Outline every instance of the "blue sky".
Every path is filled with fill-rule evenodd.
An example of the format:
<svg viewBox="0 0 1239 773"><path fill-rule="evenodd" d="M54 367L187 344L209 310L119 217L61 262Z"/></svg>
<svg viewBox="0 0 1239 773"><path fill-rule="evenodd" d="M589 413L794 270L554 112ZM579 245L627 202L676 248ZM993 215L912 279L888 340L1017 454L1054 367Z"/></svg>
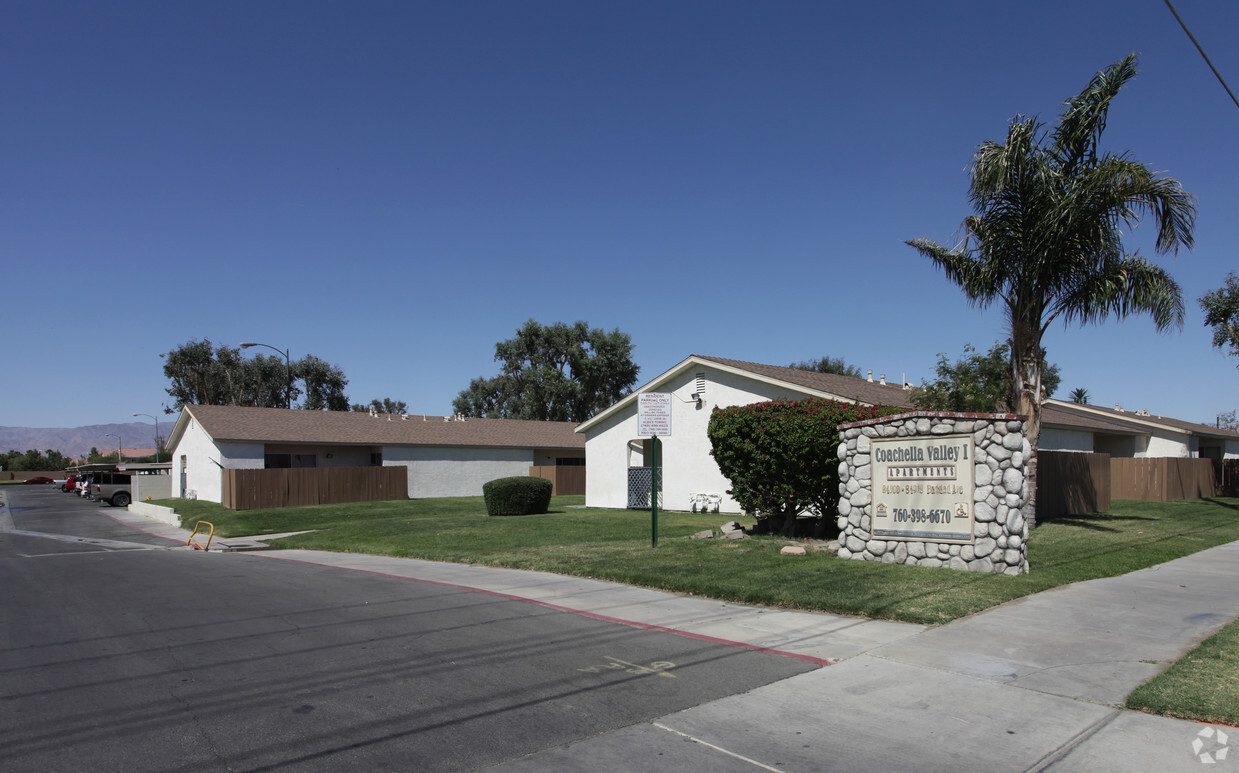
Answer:
<svg viewBox="0 0 1239 773"><path fill-rule="evenodd" d="M779 365L829 354L894 379L930 379L939 351L957 357L969 341L982 351L1006 334L1003 311L976 309L904 240L921 236L951 243L967 213L968 165L978 142L1003 138L1011 116L1039 113L1048 123L1097 70L1136 50L1142 73L1114 104L1104 143L1180 180L1200 200L1195 250L1156 258L1148 224L1132 233L1127 244L1166 267L1182 286L1188 314L1183 331L1159 335L1147 318L1051 330L1043 343L1064 377L1058 396L1086 387L1094 402L1205 422L1236 407L1237 363L1212 347L1196 299L1238 268L1233 235L1239 178L1239 114L1161 0L1046 0L1036 3L633 2L14 2L6 3L0 33L4 118L0 123L5 378L0 381L0 426L55 427L129 421L133 412L159 413L168 399L159 355L196 338L231 345L251 339L324 359L344 369L354 403L385 397L406 401L412 413L444 414L473 377L495 375L494 346L528 319L574 322L630 333L642 384L694 352ZM1239 4L1229 0L1177 0L1176 7L1232 87L1239 86Z"/></svg>

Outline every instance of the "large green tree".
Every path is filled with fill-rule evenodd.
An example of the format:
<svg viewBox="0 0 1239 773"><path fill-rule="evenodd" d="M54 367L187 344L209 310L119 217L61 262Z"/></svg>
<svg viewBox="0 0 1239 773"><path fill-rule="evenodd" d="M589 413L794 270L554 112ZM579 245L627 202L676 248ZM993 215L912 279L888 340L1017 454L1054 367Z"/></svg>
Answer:
<svg viewBox="0 0 1239 773"><path fill-rule="evenodd" d="M216 346L208 339L191 341L160 356L164 359L163 370L171 385L165 390L173 399L173 405L164 411L172 414L185 405L232 405L262 407L285 407L304 394L307 398L299 407L310 410L348 410L348 399L343 390L348 381L341 369L312 355L288 363L277 355L244 357L239 347Z"/></svg>
<svg viewBox="0 0 1239 773"><path fill-rule="evenodd" d="M913 405L925 410L975 412L1009 412L1014 410L1014 394L1009 361L1009 343L997 341L986 354L978 354L971 344L965 344L963 356L951 362L945 353L939 353L935 380L923 383L912 397ZM1041 362L1043 397L1051 397L1057 389L1061 380L1058 366Z"/></svg>
<svg viewBox="0 0 1239 773"><path fill-rule="evenodd" d="M1029 440L1035 449L1041 429L1042 338L1051 323L1060 318L1066 323L1098 323L1109 317L1148 314L1159 330L1182 325L1184 306L1180 288L1165 270L1124 249L1121 229L1135 226L1145 214L1155 222L1158 254L1193 246L1195 201L1174 178L1158 175L1126 154L1103 150L1099 145L1113 98L1136 74L1137 57L1133 54L1095 75L1083 91L1066 102L1056 127L1047 131L1040 120L1018 116L1011 121L1004 144L989 139L980 145L973 159L969 195L975 213L964 221L965 240L953 249L922 238L907 243L931 260L980 308L1001 302L1010 324L1010 365L1018 412L1029 416ZM1035 457L1029 470L1035 486Z"/></svg>
<svg viewBox="0 0 1239 773"><path fill-rule="evenodd" d="M628 394L636 382L638 367L631 359L632 346L630 337L617 329L608 332L579 321L571 325L559 322L545 326L531 319L518 329L515 337L496 344L495 360L501 364L501 372L493 378L476 378L453 402L454 411L465 416L582 422Z"/></svg>
<svg viewBox="0 0 1239 773"><path fill-rule="evenodd" d="M1239 357L1239 278L1232 272L1227 274L1224 285L1220 288L1207 293L1197 300L1205 314L1205 325L1212 328L1214 346L1220 349L1227 349L1230 355Z"/></svg>

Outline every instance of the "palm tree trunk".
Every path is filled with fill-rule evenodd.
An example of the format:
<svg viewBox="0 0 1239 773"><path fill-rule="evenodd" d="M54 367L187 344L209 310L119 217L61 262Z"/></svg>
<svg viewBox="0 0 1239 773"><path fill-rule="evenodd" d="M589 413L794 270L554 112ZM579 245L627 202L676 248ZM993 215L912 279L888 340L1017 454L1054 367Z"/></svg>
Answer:
<svg viewBox="0 0 1239 773"><path fill-rule="evenodd" d="M1016 412L1027 417L1027 439L1032 451L1026 462L1025 474L1028 484L1028 496L1022 512L1030 529L1036 526L1037 450L1041 428L1041 363L1044 357L1039 343L1040 335L1039 325L1017 320L1012 325L1011 360L1013 388Z"/></svg>

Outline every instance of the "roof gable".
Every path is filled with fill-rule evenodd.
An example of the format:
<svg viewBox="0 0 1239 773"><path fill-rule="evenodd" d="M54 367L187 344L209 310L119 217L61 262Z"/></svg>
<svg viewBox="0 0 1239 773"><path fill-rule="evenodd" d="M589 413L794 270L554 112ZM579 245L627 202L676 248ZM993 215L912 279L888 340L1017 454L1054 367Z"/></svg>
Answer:
<svg viewBox="0 0 1239 773"><path fill-rule="evenodd" d="M898 385L882 384L855 377L809 371L788 367L775 366L701 355L691 355L671 369L659 375L632 393L578 426L576 432L582 433L635 403L639 394L656 391L660 386L686 373L704 368L713 368L786 389L802 392L806 397L817 397L867 405L886 405L912 408L911 393Z"/></svg>

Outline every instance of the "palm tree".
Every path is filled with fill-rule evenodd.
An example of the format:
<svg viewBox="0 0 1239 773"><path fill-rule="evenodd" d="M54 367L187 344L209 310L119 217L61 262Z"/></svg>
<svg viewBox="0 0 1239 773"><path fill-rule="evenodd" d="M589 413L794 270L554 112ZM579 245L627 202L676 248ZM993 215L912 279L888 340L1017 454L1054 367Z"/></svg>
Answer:
<svg viewBox="0 0 1239 773"><path fill-rule="evenodd" d="M1077 388L1072 390L1069 396L1072 402L1078 404L1088 404L1089 394L1087 388Z"/></svg>
<svg viewBox="0 0 1239 773"><path fill-rule="evenodd" d="M1054 319L1085 324L1141 313L1149 314L1159 330L1182 325L1184 308L1180 287L1163 269L1122 248L1121 228L1135 226L1144 214L1151 215L1157 226L1156 252L1165 253L1193 245L1195 201L1175 179L1158 175L1126 155L1098 150L1110 102L1137 71L1135 53L1097 73L1081 93L1066 102L1057 126L1047 132L1039 119L1016 116L1010 123L1005 145L987 139L974 155L969 195L975 214L964 220L965 240L953 250L921 238L906 242L931 260L981 309L1001 300L1010 324L1013 405L1029 419L1028 440L1035 450L1040 434L1042 337ZM1035 487L1035 455L1029 462L1030 491Z"/></svg>

